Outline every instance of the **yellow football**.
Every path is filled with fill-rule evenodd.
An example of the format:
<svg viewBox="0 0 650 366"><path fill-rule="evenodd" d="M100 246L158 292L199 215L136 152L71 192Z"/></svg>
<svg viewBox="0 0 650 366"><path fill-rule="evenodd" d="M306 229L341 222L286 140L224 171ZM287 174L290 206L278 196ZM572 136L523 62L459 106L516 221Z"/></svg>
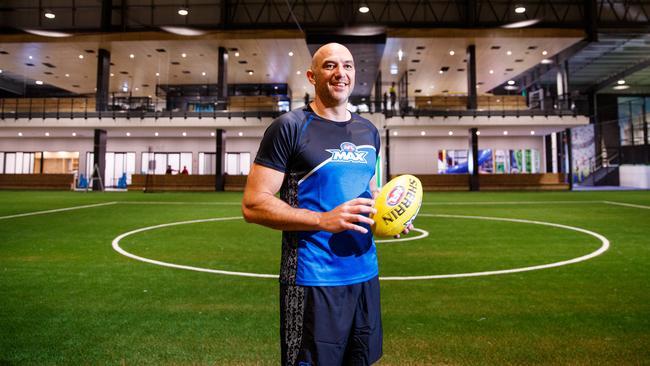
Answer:
<svg viewBox="0 0 650 366"><path fill-rule="evenodd" d="M392 237L402 232L405 227L412 223L419 211L422 202L423 192L422 185L419 179L412 175L401 175L393 179L383 186L375 200L375 207L378 212L370 217L375 221L371 228L375 236L384 237Z"/></svg>

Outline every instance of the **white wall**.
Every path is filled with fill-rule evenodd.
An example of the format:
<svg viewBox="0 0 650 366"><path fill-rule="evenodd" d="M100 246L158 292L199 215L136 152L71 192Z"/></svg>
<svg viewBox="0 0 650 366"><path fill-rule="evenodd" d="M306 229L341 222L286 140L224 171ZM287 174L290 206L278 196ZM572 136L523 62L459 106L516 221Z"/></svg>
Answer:
<svg viewBox="0 0 650 366"><path fill-rule="evenodd" d="M645 189L650 189L650 165L621 165L619 168L619 178L621 187L633 187Z"/></svg>

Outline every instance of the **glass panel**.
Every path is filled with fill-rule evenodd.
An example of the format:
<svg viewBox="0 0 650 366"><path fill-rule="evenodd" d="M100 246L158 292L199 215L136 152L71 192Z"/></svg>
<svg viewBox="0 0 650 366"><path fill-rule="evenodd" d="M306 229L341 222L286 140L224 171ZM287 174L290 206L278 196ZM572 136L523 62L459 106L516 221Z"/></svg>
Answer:
<svg viewBox="0 0 650 366"><path fill-rule="evenodd" d="M179 172L183 172L185 168L188 172L190 175L192 172L192 153L181 153L180 169Z"/></svg>
<svg viewBox="0 0 650 366"><path fill-rule="evenodd" d="M240 170L242 175L247 175L249 174L250 166L250 153L240 153Z"/></svg>
<svg viewBox="0 0 650 366"><path fill-rule="evenodd" d="M167 155L165 154L161 154L155 153L157 154L154 154L154 174L165 174L167 167Z"/></svg>
<svg viewBox="0 0 650 366"><path fill-rule="evenodd" d="M133 174L135 174L135 154L134 152L130 152L126 154L126 162L127 184L131 184L131 179Z"/></svg>
<svg viewBox="0 0 650 366"><path fill-rule="evenodd" d="M111 152L107 152L105 155L105 166L104 187L116 187L117 183L115 175L116 166L115 165L115 154Z"/></svg>
<svg viewBox="0 0 650 366"><path fill-rule="evenodd" d="M167 165L171 166L172 169L175 174L179 173L181 169L180 157L180 153L169 153L171 154L167 154Z"/></svg>
<svg viewBox="0 0 650 366"><path fill-rule="evenodd" d="M4 152L0 152L0 174L6 173L4 171L4 161L5 159Z"/></svg>
<svg viewBox="0 0 650 366"><path fill-rule="evenodd" d="M16 168L15 170L16 164L16 153L6 153L5 156L5 162L6 160L5 167L5 173L8 174L15 174L16 172Z"/></svg>
<svg viewBox="0 0 650 366"><path fill-rule="evenodd" d="M239 171L238 166L239 162L239 158L238 153L227 153L226 156L226 173L229 175L238 175Z"/></svg>

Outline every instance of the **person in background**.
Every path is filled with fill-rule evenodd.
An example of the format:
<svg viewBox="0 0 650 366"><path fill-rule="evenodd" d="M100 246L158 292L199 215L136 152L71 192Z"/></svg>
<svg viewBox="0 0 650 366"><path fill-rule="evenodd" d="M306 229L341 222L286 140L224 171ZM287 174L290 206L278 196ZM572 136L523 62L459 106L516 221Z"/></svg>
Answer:
<svg viewBox="0 0 650 366"><path fill-rule="evenodd" d="M183 168L181 172L182 175L189 175L189 174L188 170L186 166L183 166Z"/></svg>

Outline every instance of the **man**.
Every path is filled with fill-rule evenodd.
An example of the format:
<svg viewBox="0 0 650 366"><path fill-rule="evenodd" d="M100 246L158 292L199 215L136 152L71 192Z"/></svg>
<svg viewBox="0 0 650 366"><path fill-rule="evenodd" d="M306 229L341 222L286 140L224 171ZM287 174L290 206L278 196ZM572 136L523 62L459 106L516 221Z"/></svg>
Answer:
<svg viewBox="0 0 650 366"><path fill-rule="evenodd" d="M377 190L374 174L380 139L377 129L368 121L346 110L348 98L354 88L355 72L353 59L348 49L339 44L330 43L317 50L306 75L315 88L315 98L309 105L281 116L270 125L265 134L247 180L242 206L245 221L283 230L280 282L281 353L283 365L368 365L378 360L382 353L382 335L376 250L370 229L373 222L367 215L375 213L373 197ZM274 196L280 190L280 198Z"/></svg>

